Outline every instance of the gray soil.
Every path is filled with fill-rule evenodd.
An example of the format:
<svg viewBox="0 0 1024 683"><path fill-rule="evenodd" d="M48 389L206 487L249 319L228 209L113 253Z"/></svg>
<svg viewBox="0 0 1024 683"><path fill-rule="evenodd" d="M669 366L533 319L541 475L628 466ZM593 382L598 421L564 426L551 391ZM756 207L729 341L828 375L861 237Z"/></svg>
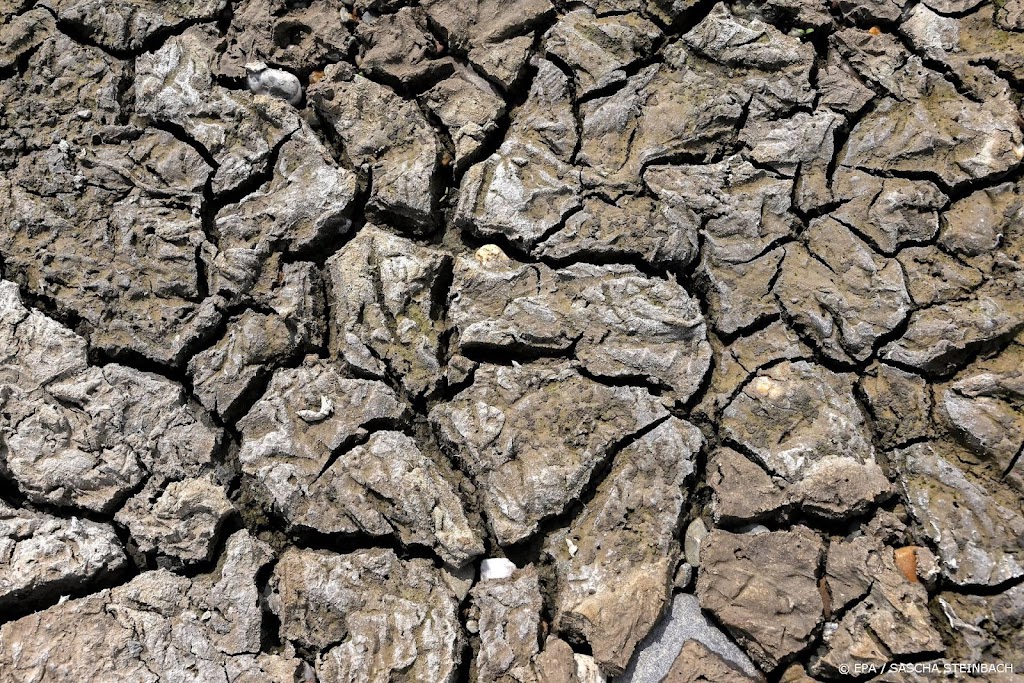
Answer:
<svg viewBox="0 0 1024 683"><path fill-rule="evenodd" d="M631 683L1024 680L1024 118L1024 0L579 0L0 0L0 683Z"/></svg>

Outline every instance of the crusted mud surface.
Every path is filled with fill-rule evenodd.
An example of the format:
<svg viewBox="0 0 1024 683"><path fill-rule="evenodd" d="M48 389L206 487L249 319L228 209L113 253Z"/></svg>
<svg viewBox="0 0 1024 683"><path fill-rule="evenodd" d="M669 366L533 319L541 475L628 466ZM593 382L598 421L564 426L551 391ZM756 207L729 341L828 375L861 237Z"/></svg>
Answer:
<svg viewBox="0 0 1024 683"><path fill-rule="evenodd" d="M631 683L1024 680L1024 118L1024 3L1019 0L308 0L0 0L0 683Z"/></svg>

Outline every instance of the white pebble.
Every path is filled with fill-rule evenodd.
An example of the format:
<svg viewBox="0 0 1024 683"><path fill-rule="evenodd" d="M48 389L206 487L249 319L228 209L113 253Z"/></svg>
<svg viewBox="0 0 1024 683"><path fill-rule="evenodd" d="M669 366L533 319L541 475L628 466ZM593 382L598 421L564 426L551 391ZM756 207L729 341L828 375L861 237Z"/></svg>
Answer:
<svg viewBox="0 0 1024 683"><path fill-rule="evenodd" d="M492 558L484 560L481 564L481 580L501 579L510 577L517 568L515 564L509 560L504 558Z"/></svg>
<svg viewBox="0 0 1024 683"><path fill-rule="evenodd" d="M286 100L296 106L302 99L302 87L300 81L295 75L283 70L268 68L265 63L256 61L246 64L247 78L247 85L254 94L263 94Z"/></svg>

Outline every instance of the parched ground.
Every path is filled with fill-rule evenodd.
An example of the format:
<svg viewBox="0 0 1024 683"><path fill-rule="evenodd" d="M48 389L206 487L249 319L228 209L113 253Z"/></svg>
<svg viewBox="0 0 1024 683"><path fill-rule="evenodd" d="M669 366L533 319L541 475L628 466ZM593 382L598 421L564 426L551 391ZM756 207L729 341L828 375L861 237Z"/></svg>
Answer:
<svg viewBox="0 0 1024 683"><path fill-rule="evenodd" d="M619 0L193 0L0 0L0 683L449 683L586 683L1024 680L1024 119L1024 0Z"/></svg>

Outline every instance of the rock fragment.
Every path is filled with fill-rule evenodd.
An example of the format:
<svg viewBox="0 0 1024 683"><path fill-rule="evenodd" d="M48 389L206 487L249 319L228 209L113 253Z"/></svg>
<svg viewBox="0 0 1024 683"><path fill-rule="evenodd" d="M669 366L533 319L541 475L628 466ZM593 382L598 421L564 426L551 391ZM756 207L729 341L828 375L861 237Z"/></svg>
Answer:
<svg viewBox="0 0 1024 683"><path fill-rule="evenodd" d="M234 511L225 489L208 476L170 482L161 491L149 486L128 501L115 516L115 520L127 528L139 551L162 558L169 558L173 563L190 564L210 561L223 524Z"/></svg>
<svg viewBox="0 0 1024 683"><path fill-rule="evenodd" d="M626 75L624 70L651 50L654 42L662 35L656 25L636 14L630 13L597 17L591 10L580 9L567 12L545 35L543 45L546 52L568 66L576 76L576 97L585 97L598 90L625 81Z"/></svg>
<svg viewBox="0 0 1024 683"><path fill-rule="evenodd" d="M502 351L515 354L551 354L571 352L593 376L650 383L668 389L679 402L685 401L695 392L711 362L703 318L698 303L672 281L646 277L630 266L595 266L580 264L557 270L538 264L521 264L505 257L483 263L476 259L461 258L456 261L452 286L451 319L459 334L455 344L465 355L474 351Z"/></svg>
<svg viewBox="0 0 1024 683"><path fill-rule="evenodd" d="M871 505L892 494L892 488L877 462L863 415L854 398L851 378L803 361L786 361L762 372L745 386L723 413L722 428L727 436L757 459L766 471L785 480L805 511L828 518L841 518L862 513Z"/></svg>
<svg viewBox="0 0 1024 683"><path fill-rule="evenodd" d="M245 63L257 60L301 74L305 74L342 60L347 56L354 39L343 18L350 13L341 0L326 0L306 5L279 0L241 0L232 7L231 22L225 37L225 49L216 62L217 73L236 79L245 77Z"/></svg>
<svg viewBox="0 0 1024 683"><path fill-rule="evenodd" d="M275 362L291 359L301 348L302 337L279 316L261 314L248 309L240 317L229 320L226 334L212 347L196 355L189 363L188 370L197 396L206 408L231 421L240 417L252 393L269 375Z"/></svg>
<svg viewBox="0 0 1024 683"><path fill-rule="evenodd" d="M664 679L664 683L728 683L734 681L756 681L757 679L748 675L697 640L688 640L684 644Z"/></svg>
<svg viewBox="0 0 1024 683"><path fill-rule="evenodd" d="M641 644L624 674L615 680L625 683L646 683L650 681L663 681L684 650L689 654L698 646L719 658L736 671L736 675L758 679L758 670L742 650L735 645L701 610L696 595L681 593L674 596L671 609Z"/></svg>
<svg viewBox="0 0 1024 683"><path fill-rule="evenodd" d="M298 369L277 371L265 395L238 424L243 436L239 458L243 470L267 490L268 502L291 526L331 534L365 533L374 536L395 536L403 543L434 547L446 561L458 567L484 551L478 536L470 527L461 502L438 462L429 459L409 436L393 430L401 424L405 411L392 391L378 381L345 379L326 363L314 362Z"/></svg>
<svg viewBox="0 0 1024 683"><path fill-rule="evenodd" d="M395 679L446 683L454 681L461 658L463 637L458 618L458 604L437 570L425 559L401 560L390 550L375 549L343 554L291 548L283 554L270 580L269 606L280 620L280 638L317 652L317 676L322 680Z"/></svg>
<svg viewBox="0 0 1024 683"><path fill-rule="evenodd" d="M32 9L11 18L4 16L4 25L0 29L0 68L6 69L16 62L18 58L34 49L56 30L54 19L51 13L40 7Z"/></svg>
<svg viewBox="0 0 1024 683"><path fill-rule="evenodd" d="M370 175L370 196L366 207L371 214L391 217L399 222L399 226L414 231L426 231L433 223L433 211L437 194L436 175L441 150L434 131L415 102L405 100L388 88L355 73L349 65L337 64L326 68L322 79L309 89L307 97L342 142L350 162Z"/></svg>
<svg viewBox="0 0 1024 683"><path fill-rule="evenodd" d="M919 376L882 363L869 368L858 384L866 399L872 416L872 426L882 448L890 449L931 435L934 429L930 419L933 401L927 382Z"/></svg>
<svg viewBox="0 0 1024 683"><path fill-rule="evenodd" d="M180 126L189 137L205 149L218 165L212 187L215 192L234 190L263 171L275 149L299 128L299 119L293 108L281 100L227 89L215 83L213 71L216 39L203 26L197 26L167 40L156 52L142 54L136 61L135 94L138 112L154 121Z"/></svg>
<svg viewBox="0 0 1024 683"><path fill-rule="evenodd" d="M38 4L53 12L59 22L73 26L87 38L114 52L138 52L151 48L153 41L182 27L200 21L212 21L225 6L224 0L173 1L154 0L109 2L97 0L46 0Z"/></svg>
<svg viewBox="0 0 1024 683"><path fill-rule="evenodd" d="M392 14L386 14L376 17L366 17L356 27L356 35L364 45L357 64L371 79L394 83L403 88L418 87L425 83L433 82L451 73L454 68L454 60L443 55L443 48L429 32L426 10L416 7L404 7Z"/></svg>
<svg viewBox="0 0 1024 683"><path fill-rule="evenodd" d="M712 612L765 672L770 672L808 646L812 635L822 619L823 605L816 578L824 547L820 537L805 527L796 526L790 531L747 535L715 530L707 538L702 549L702 563L698 577L697 592L701 607Z"/></svg>
<svg viewBox="0 0 1024 683"><path fill-rule="evenodd" d="M500 545L514 544L532 535L541 520L562 512L586 485L595 468L613 455L620 443L669 415L658 400L643 390L629 387L607 386L585 378L566 362L525 366L482 366L476 371L474 382L448 403L434 407L429 416L441 445L463 462L479 489L489 524Z"/></svg>
<svg viewBox="0 0 1024 683"><path fill-rule="evenodd" d="M1014 150L1024 142L1014 107L1008 99L991 99L983 105L966 99L938 74L932 72L924 75L924 83L915 97L906 101L888 96L855 125L839 158L841 166L882 173L923 174L931 176L948 187L958 187L968 182L995 176L1017 166L1021 162Z"/></svg>
<svg viewBox="0 0 1024 683"><path fill-rule="evenodd" d="M67 520L45 514L20 510L0 501L0 606L6 609L28 605L116 578L127 566L127 558L112 526L75 517Z"/></svg>
<svg viewBox="0 0 1024 683"><path fill-rule="evenodd" d="M585 197L581 209L569 217L561 227L535 246L534 253L557 260L583 260L600 262L604 260L620 260L628 262L638 259L652 266L675 270L684 268L698 256L698 230L700 225L692 211L670 202L661 202L644 197L633 197L626 195L611 203L599 197Z"/></svg>
<svg viewBox="0 0 1024 683"><path fill-rule="evenodd" d="M730 448L719 448L710 456L708 482L714 492L714 512L716 521L723 524L748 523L762 521L773 517L793 502L783 483L778 482L759 465Z"/></svg>
<svg viewBox="0 0 1024 683"><path fill-rule="evenodd" d="M241 531L229 538L223 559L212 573L188 578L160 570L142 574L123 586L66 602L0 626L0 668L11 680L106 681L117 679L151 682L186 678L204 683L228 680L254 680L289 683L302 664L282 658L273 663L264 655L253 656L259 651L262 620L256 575L273 557L269 547ZM261 677L276 670L281 677Z"/></svg>
<svg viewBox="0 0 1024 683"><path fill-rule="evenodd" d="M427 106L448 130L455 148L454 170L458 174L478 159L480 153L499 131L499 123L506 114L506 103L490 84L468 69L460 68L450 77L438 83L426 93L425 102Z"/></svg>
<svg viewBox="0 0 1024 683"><path fill-rule="evenodd" d="M680 553L675 534L687 496L682 492L693 470L693 461L703 441L697 428L672 417L619 452L609 473L586 508L565 531L551 534L545 551L554 559L556 577L554 627L572 642L580 640L590 643L596 662L604 674L612 676L623 672L636 646L658 621L669 595L672 574Z"/></svg>
<svg viewBox="0 0 1024 683"><path fill-rule="evenodd" d="M1020 584L991 596L967 595L951 592L943 592L936 599L943 615L948 622L951 645L946 652L948 660L976 665L984 662L999 661L1014 662L1024 644L1022 637L1024 622L1024 588ZM1012 680L1013 673L1003 671L1004 680Z"/></svg>
<svg viewBox="0 0 1024 683"><path fill-rule="evenodd" d="M844 614L834 629L827 627L825 642L811 668L812 673L828 676L854 669L857 664L881 667L897 657L921 656L940 651L943 647L941 636L932 623L928 608L928 594L922 585L903 576L896 566L893 549L868 536L861 536L851 540L831 543L826 564L825 582L832 600L831 609L838 612L853 601L860 601Z"/></svg>
<svg viewBox="0 0 1024 683"><path fill-rule="evenodd" d="M968 448L982 455L995 466L995 474L1019 486L1022 476L1014 466L1024 445L1024 416L1019 408L1024 397L1024 386L1021 375L1023 346L1019 335L1008 347L994 357L981 360L971 365L954 381L942 387L939 402L942 417L951 430Z"/></svg>
<svg viewBox="0 0 1024 683"><path fill-rule="evenodd" d="M936 546L944 577L958 585L995 585L1024 575L1024 560L1021 556L1021 548L1024 541L1024 522L1017 495L1007 492L1000 496L1000 486L994 482L973 480L956 462L957 448L941 442L922 442L896 452L895 457L901 472L900 484L909 509L925 535Z"/></svg>
<svg viewBox="0 0 1024 683"><path fill-rule="evenodd" d="M452 258L441 250L422 246L372 226L365 226L358 235L326 264L327 299L329 304L331 351L350 368L361 376L396 379L414 396L433 393L440 379L442 359L442 337L446 328L441 316L445 302L445 286L451 275Z"/></svg>
<svg viewBox="0 0 1024 683"><path fill-rule="evenodd" d="M568 79L553 63L538 59L536 63L537 70L526 102L516 111L514 120L500 148L488 158L470 168L462 179L455 218L460 228L481 237L501 236L522 247L528 247L546 236L579 206L580 171L571 165L579 134L571 105Z"/></svg>
<svg viewBox="0 0 1024 683"><path fill-rule="evenodd" d="M531 566L517 571L507 578L480 582L470 593L471 606L468 617L478 623L480 645L474 661L475 680L482 682L508 680L524 683L536 680L534 661L539 651L541 596L537 571Z"/></svg>
<svg viewBox="0 0 1024 683"><path fill-rule="evenodd" d="M806 246L792 245L785 247L786 255L776 289L781 304L798 327L803 328L827 356L840 361L863 360L869 357L880 340L898 327L910 314L911 302L900 262L877 255L844 225L832 218L815 219L808 228Z"/></svg>

